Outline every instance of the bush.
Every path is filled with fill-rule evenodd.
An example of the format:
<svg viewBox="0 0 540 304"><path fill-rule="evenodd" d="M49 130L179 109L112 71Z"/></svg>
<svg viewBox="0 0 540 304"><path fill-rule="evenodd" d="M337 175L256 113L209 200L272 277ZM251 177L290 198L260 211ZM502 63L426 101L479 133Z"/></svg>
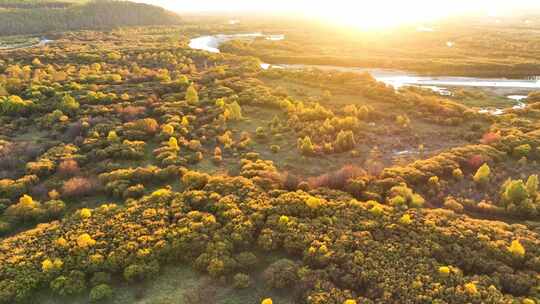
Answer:
<svg viewBox="0 0 540 304"><path fill-rule="evenodd" d="M202 189L207 183L209 179L209 175L204 173L202 173L195 171L189 171L184 174L182 178L182 182L187 189Z"/></svg>
<svg viewBox="0 0 540 304"><path fill-rule="evenodd" d="M342 152L347 151L352 149L356 146L356 142L354 137L354 133L351 131L345 131L343 130L338 133L336 141L334 145L336 152Z"/></svg>
<svg viewBox="0 0 540 304"><path fill-rule="evenodd" d="M186 96L185 98L188 104L193 105L194 105L198 104L199 100L198 92L197 92L196 88L192 85L190 85L187 90L186 92Z"/></svg>
<svg viewBox="0 0 540 304"><path fill-rule="evenodd" d="M124 279L129 282L139 282L145 279L154 277L159 271L159 263L155 260L150 261L152 262L146 263L132 264L125 268L123 274Z"/></svg>
<svg viewBox="0 0 540 304"><path fill-rule="evenodd" d="M464 209L463 205L459 203L459 202L452 198L447 198L444 203L444 208L451 210L457 213L461 213L465 210Z"/></svg>
<svg viewBox="0 0 540 304"><path fill-rule="evenodd" d="M515 147L513 150L513 153L514 157L518 158L527 157L531 151L532 149L530 145L529 144L526 144Z"/></svg>
<svg viewBox="0 0 540 304"><path fill-rule="evenodd" d="M263 275L265 281L270 287L280 289L289 288L293 287L296 283L298 279L297 272L298 268L297 264L292 261L288 259L281 259L271 264L264 272Z"/></svg>
<svg viewBox="0 0 540 304"><path fill-rule="evenodd" d="M60 276L53 280L50 284L50 288L56 293L61 296L72 295L80 294L84 292L86 288L85 275L83 272L74 270L70 272L68 276Z"/></svg>
<svg viewBox="0 0 540 304"><path fill-rule="evenodd" d="M10 206L5 210L5 215L12 218L16 220L28 221L29 220L35 220L39 218L44 215L44 211L41 206L40 202L34 201L29 195L25 195L20 198L18 203Z"/></svg>
<svg viewBox="0 0 540 304"><path fill-rule="evenodd" d="M105 284L100 284L91 289L89 297L90 297L90 302L95 303L111 299L113 295L113 291L109 285Z"/></svg>
<svg viewBox="0 0 540 304"><path fill-rule="evenodd" d="M504 199L511 203L517 204L523 201L529 197L529 195L526 187L522 180L513 180L515 181L510 181L506 183L504 193Z"/></svg>
<svg viewBox="0 0 540 304"><path fill-rule="evenodd" d="M473 177L473 179L477 184L484 185L488 183L489 181L491 171L489 165L488 167L487 163L484 163L477 171Z"/></svg>
<svg viewBox="0 0 540 304"><path fill-rule="evenodd" d="M300 151L302 155L304 155L309 156L314 154L314 147L309 136L306 136L306 137L302 139L298 139L298 148Z"/></svg>
<svg viewBox="0 0 540 304"><path fill-rule="evenodd" d="M131 282L136 282L141 281L143 280L145 276L145 271L144 269L141 265L135 264L131 265L130 265L124 269L123 276L126 281Z"/></svg>
<svg viewBox="0 0 540 304"><path fill-rule="evenodd" d="M103 284L109 284L111 281L111 276L109 273L103 272L95 272L90 281L90 285L95 287L95 286Z"/></svg>
<svg viewBox="0 0 540 304"><path fill-rule="evenodd" d="M83 197L90 194L94 193L96 189L96 182L87 178L81 177L75 177L68 180L63 184L62 188L62 192L65 197Z"/></svg>
<svg viewBox="0 0 540 304"><path fill-rule="evenodd" d="M147 135L152 135L156 133L159 129L159 125L155 119L150 118L147 118L143 119L137 120L130 124L128 124L128 127L131 127L136 130L144 133Z"/></svg>
<svg viewBox="0 0 540 304"><path fill-rule="evenodd" d="M249 275L241 273L237 273L233 278L233 284L235 288L239 289L243 289L248 288L251 284L251 279Z"/></svg>
<svg viewBox="0 0 540 304"><path fill-rule="evenodd" d="M57 169L58 174L62 175L63 176L73 176L79 174L80 170L78 163L75 160L71 159L67 159L69 160L65 160L60 163Z"/></svg>

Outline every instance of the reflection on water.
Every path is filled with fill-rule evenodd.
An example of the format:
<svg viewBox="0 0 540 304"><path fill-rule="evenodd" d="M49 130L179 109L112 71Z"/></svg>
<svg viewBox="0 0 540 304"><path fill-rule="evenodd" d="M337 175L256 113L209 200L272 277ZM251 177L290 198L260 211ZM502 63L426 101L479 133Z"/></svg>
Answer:
<svg viewBox="0 0 540 304"><path fill-rule="evenodd" d="M529 91L540 89L540 76L533 76L522 79L492 78L463 77L443 76L421 76L414 73L404 71L388 69L368 69L364 68L321 65L285 64L275 64L261 63L261 68L266 69L307 69L314 68L322 70L331 70L345 72L363 73L368 72L377 80L385 83L397 89L404 86L421 86L432 90L443 96L451 96L452 92L447 88L452 87L503 88L525 90ZM260 33L248 33L244 34L218 35L197 37L191 40L189 46L194 49L203 50L215 53L219 53L219 46L223 43L235 39L240 39L253 40L257 38L263 38L269 40L276 41L285 39L285 35L268 35ZM524 95L510 95L506 98L517 102L512 109L523 109L527 105L521 101L528 97ZM479 113L488 113L494 115L500 115L504 113L504 109L481 109ZM453 47L454 43L449 41L448 46Z"/></svg>
<svg viewBox="0 0 540 304"><path fill-rule="evenodd" d="M285 39L285 35L269 35L258 32L253 33L235 34L228 35L222 34L208 36L204 36L196 38L190 40L189 47L193 49L202 50L214 53L219 53L219 46L223 43L228 41L237 39L242 40L253 40L257 38L263 38L267 40L277 41Z"/></svg>

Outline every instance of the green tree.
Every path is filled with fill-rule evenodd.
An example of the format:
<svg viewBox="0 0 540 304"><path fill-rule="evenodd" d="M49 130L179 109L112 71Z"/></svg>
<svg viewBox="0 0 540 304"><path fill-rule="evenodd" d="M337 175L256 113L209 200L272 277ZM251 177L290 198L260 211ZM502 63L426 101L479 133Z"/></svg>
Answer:
<svg viewBox="0 0 540 304"><path fill-rule="evenodd" d="M298 140L298 148L303 155L313 155L314 153L314 147L309 136L307 136L303 138L304 139L300 138Z"/></svg>
<svg viewBox="0 0 540 304"><path fill-rule="evenodd" d="M512 180L514 181L510 181L505 184L504 197L507 201L516 204L518 204L523 201L526 200L529 196L527 189L525 185L522 180Z"/></svg>
<svg viewBox="0 0 540 304"><path fill-rule="evenodd" d="M197 92L196 88L192 85L190 85L187 90L186 93L186 98L185 98L188 103L189 104L194 105L198 104L199 100L198 92Z"/></svg>
<svg viewBox="0 0 540 304"><path fill-rule="evenodd" d="M477 171L473 177L473 180L478 184L485 185L489 180L491 172L491 170L487 163L484 163Z"/></svg>
<svg viewBox="0 0 540 304"><path fill-rule="evenodd" d="M536 198L538 192L538 188L539 184L538 175L530 175L528 179L526 185L527 191L530 197Z"/></svg>
<svg viewBox="0 0 540 304"><path fill-rule="evenodd" d="M79 109L80 105L79 104L72 96L68 94L64 94L59 100L58 104L57 109L65 113L74 113L75 111Z"/></svg>

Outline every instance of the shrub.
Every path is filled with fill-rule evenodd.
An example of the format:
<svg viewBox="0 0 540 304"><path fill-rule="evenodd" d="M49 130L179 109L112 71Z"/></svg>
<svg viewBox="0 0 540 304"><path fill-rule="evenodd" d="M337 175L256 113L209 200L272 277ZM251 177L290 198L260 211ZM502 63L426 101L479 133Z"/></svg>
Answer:
<svg viewBox="0 0 540 304"><path fill-rule="evenodd" d="M256 256L256 255L251 252L243 252L239 254L235 258L241 268L245 269L249 269L257 264L258 260Z"/></svg>
<svg viewBox="0 0 540 304"><path fill-rule="evenodd" d="M527 157L531 151L532 149L530 145L529 144L526 144L515 147L513 150L513 153L514 157L518 158Z"/></svg>
<svg viewBox="0 0 540 304"><path fill-rule="evenodd" d="M260 139L266 138L266 133L264 128L262 127L257 127L255 133L256 133L256 137Z"/></svg>
<svg viewBox="0 0 540 304"><path fill-rule="evenodd" d="M188 104L193 105L194 105L198 104L199 100L198 92L194 86L195 85L190 85L187 90L186 92L186 96L185 98Z"/></svg>
<svg viewBox="0 0 540 304"><path fill-rule="evenodd" d="M302 155L304 155L309 156L314 154L314 147L309 136L307 136L302 139L298 139L298 148L300 151Z"/></svg>
<svg viewBox="0 0 540 304"><path fill-rule="evenodd" d="M390 197L388 201L391 205L399 207L408 207L417 208L422 207L425 201L424 201L423 197L416 193L405 184L401 184L390 189Z"/></svg>
<svg viewBox="0 0 540 304"><path fill-rule="evenodd" d="M93 286L95 286L103 284L109 284L111 281L111 276L109 273L103 272L98 272L94 273L90 281L90 285Z"/></svg>
<svg viewBox="0 0 540 304"><path fill-rule="evenodd" d="M85 233L79 236L76 241L78 246L83 249L94 246L96 242L89 234Z"/></svg>
<svg viewBox="0 0 540 304"><path fill-rule="evenodd" d="M130 265L124 269L123 276L126 281L131 282L137 282L141 281L145 279L154 277L159 271L159 263L153 259L151 262L147 263L134 264Z"/></svg>
<svg viewBox="0 0 540 304"><path fill-rule="evenodd" d="M23 195L19 200L17 204L12 205L6 209L5 214L6 216L14 218L16 220L21 220L25 221L30 220L36 220L44 214L44 210L41 208L41 204L39 202L35 201L31 197L27 195Z"/></svg>
<svg viewBox="0 0 540 304"><path fill-rule="evenodd" d="M195 171L189 171L184 174L182 178L182 182L187 189L202 189L207 183L209 179L209 175L204 173L202 173Z"/></svg>
<svg viewBox="0 0 540 304"><path fill-rule="evenodd" d="M336 141L334 145L335 150L338 152L342 152L347 151L352 149L356 146L356 142L354 137L354 133L351 131L345 131L343 130L338 133Z"/></svg>
<svg viewBox="0 0 540 304"><path fill-rule="evenodd" d="M461 204L456 200L450 197L448 197L445 201L443 207L444 205L444 208L451 210L457 213L462 213L464 210L464 208L462 204Z"/></svg>
<svg viewBox="0 0 540 304"><path fill-rule="evenodd" d="M180 150L177 139L174 137L170 137L167 144L169 149L172 151L177 152Z"/></svg>
<svg viewBox="0 0 540 304"><path fill-rule="evenodd" d="M132 125L134 129L144 133L148 135L152 135L156 133L159 129L159 125L155 119L149 118L144 118L146 119L142 119L134 121Z"/></svg>
<svg viewBox="0 0 540 304"><path fill-rule="evenodd" d="M80 173L80 169L78 164L75 160L71 159L67 159L69 160L65 160L60 163L57 169L58 174L62 175L63 176L72 176L76 175Z"/></svg>
<svg viewBox="0 0 540 304"><path fill-rule="evenodd" d="M224 107L224 114L225 116L228 120L237 121L242 119L242 110L240 105L235 101L235 102L229 104L225 104Z"/></svg>
<svg viewBox="0 0 540 304"><path fill-rule="evenodd" d="M142 266L137 264L132 264L134 265L130 265L124 269L123 276L126 281L131 282L137 282L143 280L145 276L145 272L143 267Z"/></svg>
<svg viewBox="0 0 540 304"><path fill-rule="evenodd" d="M281 259L271 264L264 272L263 276L266 282L270 287L280 289L286 288L290 288L295 285L298 279L297 272L298 267L296 263L288 259Z"/></svg>
<svg viewBox="0 0 540 304"><path fill-rule="evenodd" d="M73 114L77 110L78 110L80 105L79 104L72 96L68 94L64 94L61 98L59 98L57 109L63 112L64 113L69 113Z"/></svg>
<svg viewBox="0 0 540 304"><path fill-rule="evenodd" d="M90 292L89 299L90 297L90 302L95 303L108 300L112 298L113 292L113 291L109 285L105 284L101 284L92 288Z"/></svg>
<svg viewBox="0 0 540 304"><path fill-rule="evenodd" d="M239 289L243 289L248 288L251 284L251 279L249 275L241 273L239 273L235 275L233 279L234 283L233 284L235 288Z"/></svg>
<svg viewBox="0 0 540 304"><path fill-rule="evenodd" d="M92 213L92 211L90 209L86 208L82 208L81 210L80 208L79 215L82 219L86 219L91 217Z"/></svg>
<svg viewBox="0 0 540 304"><path fill-rule="evenodd" d="M50 284L50 288L56 293L62 296L70 295L74 295L82 293L86 289L85 275L82 271L72 270L68 276L60 276L53 280Z"/></svg>
<svg viewBox="0 0 540 304"><path fill-rule="evenodd" d="M530 175L528 179L526 184L526 188L528 193L532 198L536 198L538 191L539 182L538 175Z"/></svg>
<svg viewBox="0 0 540 304"><path fill-rule="evenodd" d="M477 294L478 291L477 290L476 284L473 282L471 282L464 285L464 287L465 291L470 294L473 295Z"/></svg>
<svg viewBox="0 0 540 304"><path fill-rule="evenodd" d="M65 197L82 197L93 193L96 189L96 185L95 181L82 177L75 177L70 179L65 182L62 187L62 192Z"/></svg>
<svg viewBox="0 0 540 304"><path fill-rule="evenodd" d="M443 266L439 267L438 271L440 275L444 277L448 277L449 276L451 271L449 267L447 266Z"/></svg>
<svg viewBox="0 0 540 304"><path fill-rule="evenodd" d="M500 133L490 132L483 134L483 136L481 142L483 144L489 145L496 142L500 141L501 137Z"/></svg>
<svg viewBox="0 0 540 304"><path fill-rule="evenodd" d="M321 187L326 187L332 189L340 190L344 190L348 182L355 179L366 175L366 172L362 169L356 166L352 165L345 165L340 169L336 171L319 176L315 178L310 178L309 181L310 187L313 189Z"/></svg>
<svg viewBox="0 0 540 304"><path fill-rule="evenodd" d="M508 251L515 256L521 258L525 256L525 249L521 244L519 240L513 240L508 248Z"/></svg>
<svg viewBox="0 0 540 304"><path fill-rule="evenodd" d="M400 223L406 225L408 225L412 223L412 220L409 214L404 214L400 219Z"/></svg>
<svg viewBox="0 0 540 304"><path fill-rule="evenodd" d="M174 128L173 126L169 124L166 124L162 126L162 133L168 136L172 136L174 133Z"/></svg>
<svg viewBox="0 0 540 304"><path fill-rule="evenodd" d="M488 167L487 163L484 163L477 171L473 177L473 179L477 184L484 185L488 183L489 181L491 171L489 165Z"/></svg>
<svg viewBox="0 0 540 304"><path fill-rule="evenodd" d="M506 183L503 195L505 200L511 203L517 204L523 201L529 197L529 195L526 187L522 180L511 180Z"/></svg>
<svg viewBox="0 0 540 304"><path fill-rule="evenodd" d="M457 168L452 171L452 173L453 177L457 180L459 180L463 179L463 175L464 177L462 170L458 168Z"/></svg>

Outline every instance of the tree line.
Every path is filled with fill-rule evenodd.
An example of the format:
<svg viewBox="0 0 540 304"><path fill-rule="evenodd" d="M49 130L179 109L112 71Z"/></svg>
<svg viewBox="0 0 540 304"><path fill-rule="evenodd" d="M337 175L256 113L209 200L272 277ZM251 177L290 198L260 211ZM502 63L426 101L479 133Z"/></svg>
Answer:
<svg viewBox="0 0 540 304"><path fill-rule="evenodd" d="M14 35L44 33L55 31L66 31L86 29L107 29L122 26L170 25L176 24L180 21L178 16L159 7L125 1L105 1L93 1L83 5L74 5L62 8L51 7L47 6L40 6L32 9L12 8L13 9L0 10L0 35Z"/></svg>

